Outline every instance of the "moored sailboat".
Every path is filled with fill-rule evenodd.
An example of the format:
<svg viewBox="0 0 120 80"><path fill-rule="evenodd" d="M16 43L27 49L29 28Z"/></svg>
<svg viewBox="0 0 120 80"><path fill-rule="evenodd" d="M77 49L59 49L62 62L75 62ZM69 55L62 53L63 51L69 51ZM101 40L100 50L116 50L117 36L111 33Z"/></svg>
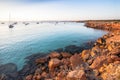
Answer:
<svg viewBox="0 0 120 80"><path fill-rule="evenodd" d="M7 27L11 28L15 27L11 24L10 23L11 14L9 12L9 26Z"/></svg>

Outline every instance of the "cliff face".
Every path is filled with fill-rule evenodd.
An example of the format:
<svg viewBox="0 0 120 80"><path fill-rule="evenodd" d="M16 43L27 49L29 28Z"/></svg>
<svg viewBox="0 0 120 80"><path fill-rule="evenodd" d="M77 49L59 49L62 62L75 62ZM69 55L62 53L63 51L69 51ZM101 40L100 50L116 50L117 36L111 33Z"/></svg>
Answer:
<svg viewBox="0 0 120 80"><path fill-rule="evenodd" d="M85 24L87 25L86 26L99 29L107 30L111 31L109 33L100 38L95 42L93 47L92 49L84 50L80 53L71 54L66 52L62 52L58 53L59 52L53 52L48 55L41 58L35 59L35 61L31 61L35 64L31 64L28 68L32 66L34 67L29 70L23 70L24 74L20 75L23 77L19 77L17 80L56 80L120 80L120 28L119 30L120 23L117 23L113 24L113 22L89 22ZM2 78L6 78L4 77L2 76Z"/></svg>

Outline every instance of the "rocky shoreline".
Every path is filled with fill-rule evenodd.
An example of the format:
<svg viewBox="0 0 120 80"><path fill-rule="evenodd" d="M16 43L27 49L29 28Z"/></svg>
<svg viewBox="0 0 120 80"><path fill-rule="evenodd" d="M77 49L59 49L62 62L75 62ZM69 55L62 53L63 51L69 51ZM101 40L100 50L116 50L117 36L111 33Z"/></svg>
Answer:
<svg viewBox="0 0 120 80"><path fill-rule="evenodd" d="M109 33L100 38L95 42L93 47L89 49L84 50L81 52L72 52L75 54L71 54L68 52L61 52L63 51L57 52L53 52L47 55L43 55L42 57L37 55L34 56L38 58L36 58L29 61L28 60L29 65L27 65L20 71L11 75L12 76L14 77L15 75L18 76L14 79L13 79L9 77L3 74L0 76L0 80L120 80L120 22L102 22L90 21L85 23L86 26L89 27L98 29L107 30L109 31ZM30 59L33 57L29 57ZM16 70L16 67L15 69L12 70ZM12 63L11 66L13 65Z"/></svg>

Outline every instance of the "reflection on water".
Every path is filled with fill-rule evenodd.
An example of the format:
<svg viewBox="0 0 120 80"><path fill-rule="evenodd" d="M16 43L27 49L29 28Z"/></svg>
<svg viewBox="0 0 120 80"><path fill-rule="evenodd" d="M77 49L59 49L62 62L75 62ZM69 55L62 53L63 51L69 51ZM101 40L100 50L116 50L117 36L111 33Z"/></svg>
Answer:
<svg viewBox="0 0 120 80"><path fill-rule="evenodd" d="M65 22L57 23L39 23L39 24L35 22L30 22L26 27L26 23L25 23L20 22L16 24L14 28L11 29L9 28L7 23L3 24L0 24L0 64L3 64L11 62L17 64L17 65L20 69L23 65L25 61L24 59L25 57L30 55L34 53L42 52L46 53L50 51L50 50L54 50L58 48L64 48L65 46L72 45L81 45L81 44L89 41L90 40L94 40L98 38L105 34L106 32L100 30L90 29L92 28L87 28L83 26L85 24L81 23L63 23Z"/></svg>

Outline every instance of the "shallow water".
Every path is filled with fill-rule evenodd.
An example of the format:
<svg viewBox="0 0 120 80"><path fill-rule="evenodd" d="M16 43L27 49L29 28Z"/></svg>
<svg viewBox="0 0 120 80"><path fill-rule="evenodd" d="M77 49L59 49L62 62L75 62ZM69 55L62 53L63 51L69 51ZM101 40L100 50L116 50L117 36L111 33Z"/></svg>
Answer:
<svg viewBox="0 0 120 80"><path fill-rule="evenodd" d="M59 48L63 48L66 46L73 45L77 45L79 46L86 42L90 41L91 40L95 40L105 34L106 34L106 32L101 30L98 30L90 28L85 27L83 23L62 23L62 22L57 24L53 23L43 23L37 24L34 22L30 22L30 24L29 25L25 25L21 22L19 22L19 23L15 25L15 27L11 29L9 28L7 23L3 24L0 24L0 65L8 63L14 63L19 67L17 68L21 69L25 62L25 60L24 58L28 56L39 52L43 52L46 53L52 50L58 49Z"/></svg>

